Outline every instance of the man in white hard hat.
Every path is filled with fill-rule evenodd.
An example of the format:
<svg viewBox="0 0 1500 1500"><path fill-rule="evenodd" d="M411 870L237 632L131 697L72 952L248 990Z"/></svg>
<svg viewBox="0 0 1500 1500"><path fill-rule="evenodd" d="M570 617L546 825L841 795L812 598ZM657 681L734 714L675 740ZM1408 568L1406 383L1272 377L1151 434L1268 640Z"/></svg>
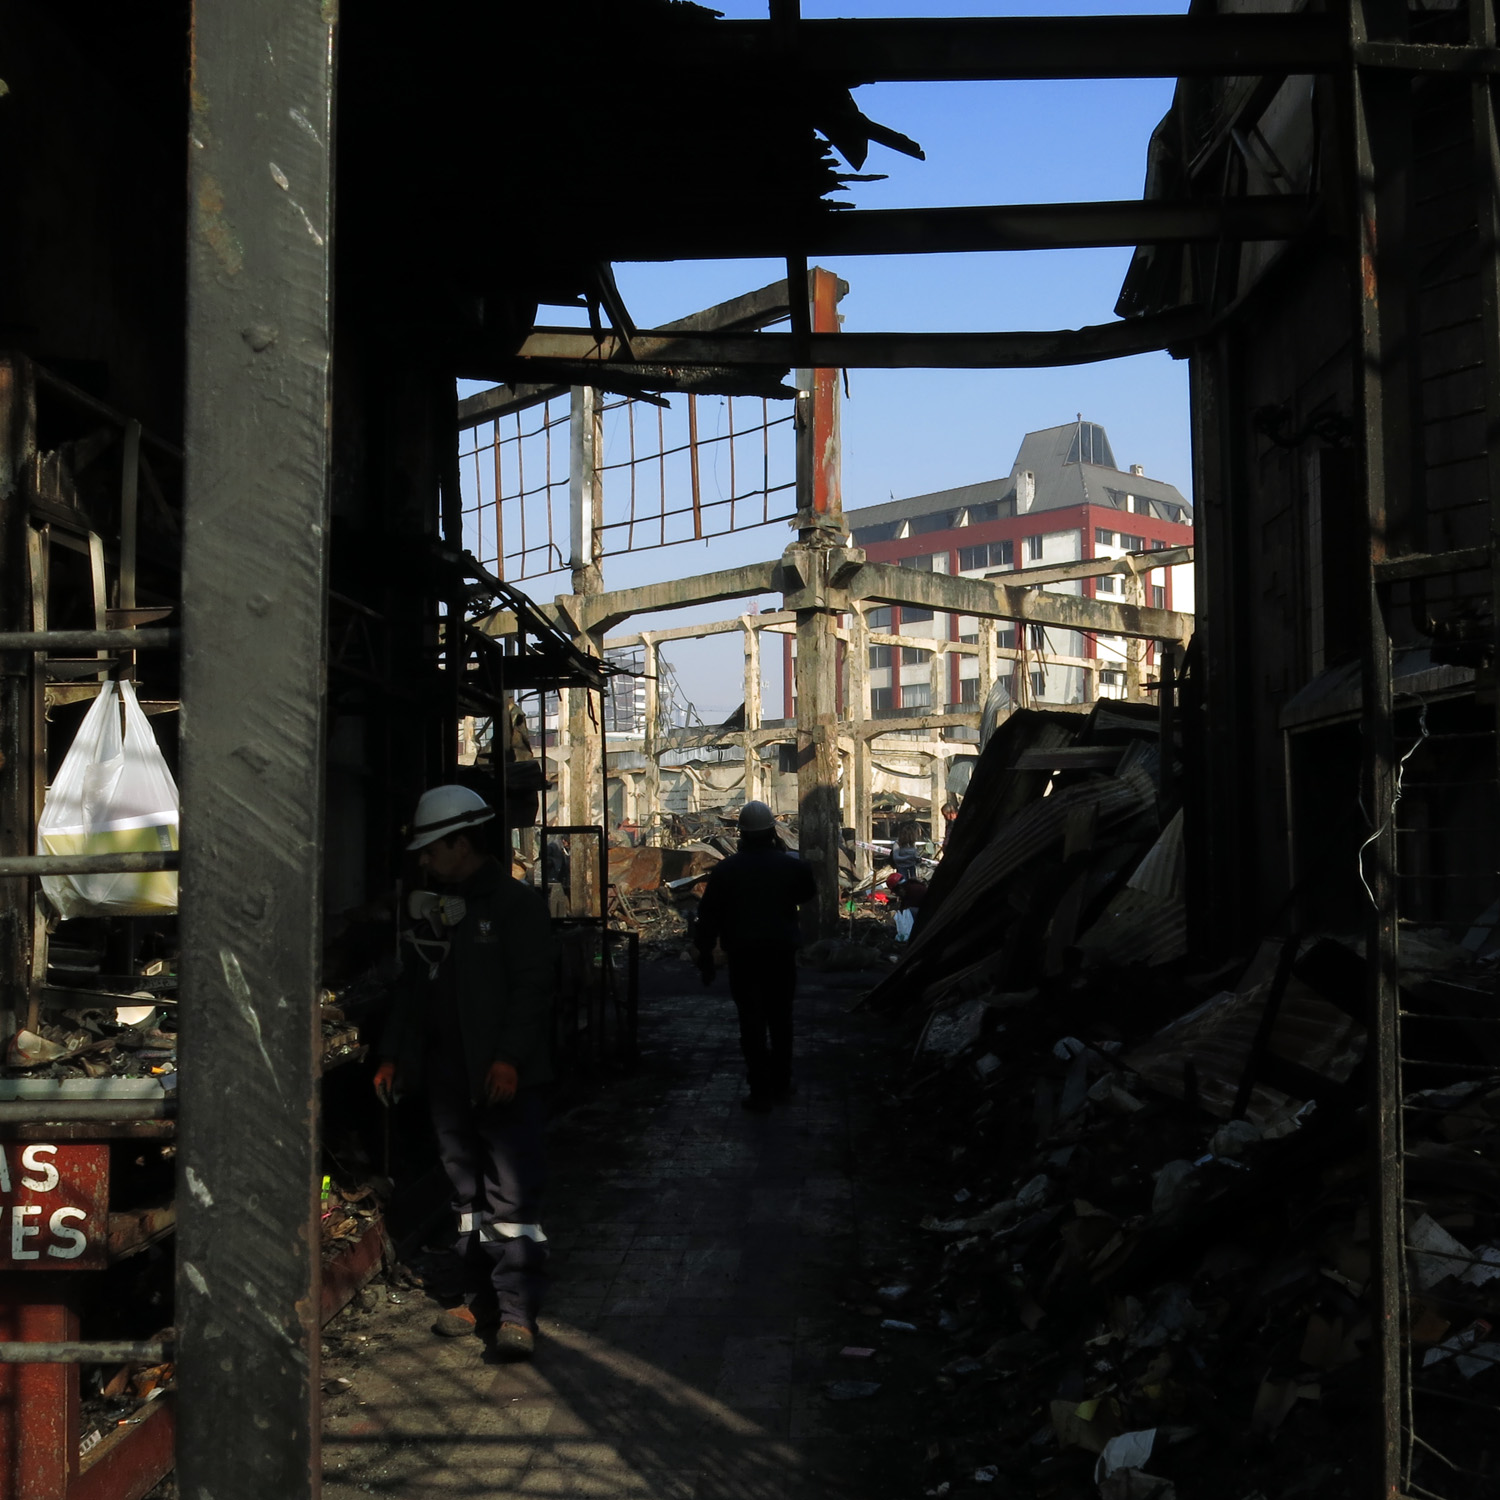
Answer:
<svg viewBox="0 0 1500 1500"><path fill-rule="evenodd" d="M383 1100L425 1087L458 1222L457 1248L465 1274L464 1304L439 1316L433 1331L445 1336L484 1333L496 1322L495 1349L503 1359L531 1357L547 1250L539 1212L544 1181L542 1089L553 1080L551 1048L557 945L542 894L515 880L489 848L488 832L495 813L477 792L454 784L427 790L418 803L408 845L433 889L411 893L403 970L381 1045L375 1088Z"/></svg>
<svg viewBox="0 0 1500 1500"><path fill-rule="evenodd" d="M707 881L696 924L702 976L707 984L714 978L713 954L716 942L727 955L731 995L738 1011L742 1052L746 1063L749 1092L741 1102L745 1109L761 1114L792 1095L793 1003L796 979L796 951L800 936L798 906L817 895L811 868L785 848L777 834L771 809L762 801L748 801L739 811L739 850L715 866Z"/></svg>

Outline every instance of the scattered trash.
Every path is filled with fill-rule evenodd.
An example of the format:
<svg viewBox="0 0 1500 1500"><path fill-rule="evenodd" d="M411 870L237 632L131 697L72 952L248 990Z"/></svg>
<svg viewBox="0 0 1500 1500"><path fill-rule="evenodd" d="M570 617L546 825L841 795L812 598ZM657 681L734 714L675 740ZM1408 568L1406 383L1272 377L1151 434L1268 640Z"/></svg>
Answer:
<svg viewBox="0 0 1500 1500"><path fill-rule="evenodd" d="M1095 1482L1101 1482L1120 1469L1141 1469L1150 1458L1156 1437L1156 1428L1120 1433L1108 1441L1099 1456L1095 1469Z"/></svg>
<svg viewBox="0 0 1500 1500"><path fill-rule="evenodd" d="M880 1382L860 1381L839 1381L830 1383L827 1387L827 1393L830 1399L840 1401L865 1399L874 1395L882 1388Z"/></svg>

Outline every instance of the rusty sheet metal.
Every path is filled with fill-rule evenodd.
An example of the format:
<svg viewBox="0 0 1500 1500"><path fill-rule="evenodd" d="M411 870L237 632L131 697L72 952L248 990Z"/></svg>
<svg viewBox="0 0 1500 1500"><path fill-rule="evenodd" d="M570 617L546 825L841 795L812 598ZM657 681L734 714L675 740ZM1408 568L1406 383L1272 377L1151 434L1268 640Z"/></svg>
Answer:
<svg viewBox="0 0 1500 1500"><path fill-rule="evenodd" d="M876 1007L886 1000L907 994L974 960L971 952L953 961L961 946L963 932L975 930L975 920L1000 884L1026 864L1062 840L1068 816L1075 809L1096 807L1099 827L1104 829L1136 813L1155 799L1155 787L1149 771L1138 762L1123 769L1118 777L1084 783L1039 799L995 831L989 843L974 856L943 903L911 939L905 959L868 996L866 1003Z"/></svg>
<svg viewBox="0 0 1500 1500"><path fill-rule="evenodd" d="M1209 1000L1124 1057L1125 1065L1153 1087L1177 1098L1185 1096L1184 1064L1193 1064L1201 1106L1221 1119L1231 1116L1239 1083L1252 1052L1269 984L1258 984L1241 993L1226 992ZM1346 1083L1363 1054L1367 1040L1365 1028L1295 977L1289 983L1268 1042L1268 1053L1336 1083ZM1255 1085L1246 1117L1264 1129L1286 1122L1302 1102L1266 1084Z"/></svg>
<svg viewBox="0 0 1500 1500"><path fill-rule="evenodd" d="M654 847L614 848L609 850L608 881L618 889L630 893L657 890L669 882L707 873L720 861L717 856L705 850L665 849Z"/></svg>
<svg viewBox="0 0 1500 1500"><path fill-rule="evenodd" d="M175 1437L175 1396L169 1392L143 1406L130 1420L114 1428L80 1460L80 1473L67 1492L67 1500L139 1500L150 1493L173 1466Z"/></svg>
<svg viewBox="0 0 1500 1500"><path fill-rule="evenodd" d="M383 1218L376 1218L362 1235L332 1260L323 1265L320 1292L320 1323L327 1324L373 1276L381 1266L388 1242Z"/></svg>
<svg viewBox="0 0 1500 1500"><path fill-rule="evenodd" d="M0 1271L98 1270L108 1264L108 1203L109 1147L103 1143L0 1142Z"/></svg>

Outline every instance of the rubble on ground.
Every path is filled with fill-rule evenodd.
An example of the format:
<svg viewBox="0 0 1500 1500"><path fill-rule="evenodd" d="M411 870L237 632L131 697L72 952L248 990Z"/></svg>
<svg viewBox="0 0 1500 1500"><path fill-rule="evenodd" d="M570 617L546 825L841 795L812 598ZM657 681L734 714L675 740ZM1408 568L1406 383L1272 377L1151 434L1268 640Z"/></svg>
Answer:
<svg viewBox="0 0 1500 1500"><path fill-rule="evenodd" d="M1276 938L1221 972L1202 972L1187 956L1180 819L1160 798L1155 719L1103 703L1088 717L1018 712L999 730L981 760L908 950L867 999L911 1026L912 1066L887 1115L903 1175L925 1187L905 1263L871 1280L886 1345L897 1339L914 1387L904 1421L925 1435L927 1495L1285 1499L1366 1493L1374 1449L1370 1127L1364 966L1358 941L1336 934ZM1408 1198L1406 1315L1420 1362L1426 1441L1441 1449L1444 1435L1500 1396L1500 1214L1500 1076L1452 1081L1476 1048L1493 1063L1494 926L1468 947L1413 929L1402 932L1408 1078L1425 1086L1405 1101ZM1449 1477L1446 1492L1479 1498L1494 1476Z"/></svg>

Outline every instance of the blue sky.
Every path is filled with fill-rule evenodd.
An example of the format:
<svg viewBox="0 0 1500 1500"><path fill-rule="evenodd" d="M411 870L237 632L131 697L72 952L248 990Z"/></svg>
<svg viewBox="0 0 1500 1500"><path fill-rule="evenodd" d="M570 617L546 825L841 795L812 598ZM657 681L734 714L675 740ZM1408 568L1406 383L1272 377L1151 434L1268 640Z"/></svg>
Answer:
<svg viewBox="0 0 1500 1500"><path fill-rule="evenodd" d="M1107 427L1117 457L1191 494L1187 366L1159 354L1089 366L1037 371L852 371L843 416L844 504L851 508L1005 474L1024 432L1084 416ZM1132 198L1141 196L1149 134L1171 103L1172 80L878 85L855 91L865 114L918 140L928 156L922 163L875 146L863 171L888 173L888 181L852 185L851 206L881 208ZM848 331L1046 329L1109 321L1131 253L1126 249L949 256L855 257L828 266L851 285L841 309ZM774 260L617 265L615 276L638 325L654 326L780 278L785 268ZM605 560L605 587L620 587L708 570L779 553L788 532L774 526L718 541ZM802 2L806 17L1182 12L1182 4L1022 4ZM740 702L738 642L731 639L675 645L668 653L686 690L708 723L724 716ZM730 18L761 19L767 15L765 0L717 0ZM728 617L737 610L723 605L656 619L657 626ZM541 599L567 585L560 577L526 584ZM767 672L768 714L779 691L779 672ZM542 309L543 321L574 321L561 309Z"/></svg>

